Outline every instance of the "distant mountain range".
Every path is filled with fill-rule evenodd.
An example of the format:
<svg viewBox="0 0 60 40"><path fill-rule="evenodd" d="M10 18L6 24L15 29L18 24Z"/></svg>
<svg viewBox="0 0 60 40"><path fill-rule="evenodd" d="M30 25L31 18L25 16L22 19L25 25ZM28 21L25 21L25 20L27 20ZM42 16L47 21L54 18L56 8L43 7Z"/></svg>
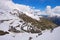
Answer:
<svg viewBox="0 0 60 40"><path fill-rule="evenodd" d="M46 15L44 16L43 14L43 17L51 21L59 26L60 26L60 17L58 16L54 16L50 17Z"/></svg>

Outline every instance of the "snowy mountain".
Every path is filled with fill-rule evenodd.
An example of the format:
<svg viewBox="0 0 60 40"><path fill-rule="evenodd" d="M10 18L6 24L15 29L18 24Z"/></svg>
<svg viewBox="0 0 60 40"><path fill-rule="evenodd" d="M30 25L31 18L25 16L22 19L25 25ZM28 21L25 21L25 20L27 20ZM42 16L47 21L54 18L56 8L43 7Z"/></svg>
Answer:
<svg viewBox="0 0 60 40"><path fill-rule="evenodd" d="M41 33L42 30L46 30L46 29L53 29L58 26L54 23L49 20L45 19L44 17L41 16L38 16L38 13L40 13L41 14L40 10L36 10L28 6L25 6L25 5L19 5L19 4L16 4L14 3L11 0L7 1L7 0L2 1L0 0L1 1L1 6L0 6L0 26L2 26L0 27L0 30L3 30L3 31L8 31L8 32L28 32L29 33L31 32L31 33ZM4 3L6 4L4 5ZM4 7L1 7L4 6ZM5 8L4 8L5 7Z"/></svg>
<svg viewBox="0 0 60 40"><path fill-rule="evenodd" d="M5 31L18 33L21 32L26 32L31 33L29 32L34 33L41 33L42 30L51 29L55 29L53 28L57 27L57 25L50 21L45 19L45 18L42 17L38 18L40 17L36 15L36 17L34 14L30 14L22 12L16 9L15 9L10 12L6 12L2 11L1 10L0 15L1 13L0 18L1 16L0 21L0 27L1 25L0 30L1 30ZM37 19L36 20L36 18L37 18ZM49 26L49 27L48 28L48 26Z"/></svg>
<svg viewBox="0 0 60 40"><path fill-rule="evenodd" d="M55 11L56 10L56 8L54 10L52 8L53 12L51 11L51 8L48 5L47 10L44 11L41 11L33 8L33 7L27 6L28 5L16 4L12 2L12 0L0 0L0 36L2 36L3 38L8 35L10 37L11 34L13 34L13 37L15 37L15 35L14 34L21 35L19 37L21 37L23 35L23 33L26 34L24 37L27 35L28 36L28 35L31 35L32 36L32 34L35 34L35 35L38 34L38 36L35 36L38 37L39 35L42 35L44 33L44 31L49 30L52 32L53 30L54 29L56 28L59 27L58 24L55 23L55 22L53 22L50 20L49 19L45 18L45 15L47 17L49 16L49 17L53 17L52 14L50 14L52 12L55 17L56 15L54 15L55 13L58 13ZM33 39L30 37L30 39ZM2 40L4 40L4 39L2 39ZM22 40L23 40L23 37ZM14 39L11 39L14 40ZM57 15L57 16L59 16ZM54 21L55 19L53 21ZM1 37L0 38L1 39ZM18 33L18 34L17 34ZM4 37L3 36L4 36ZM16 39L15 40L16 40Z"/></svg>

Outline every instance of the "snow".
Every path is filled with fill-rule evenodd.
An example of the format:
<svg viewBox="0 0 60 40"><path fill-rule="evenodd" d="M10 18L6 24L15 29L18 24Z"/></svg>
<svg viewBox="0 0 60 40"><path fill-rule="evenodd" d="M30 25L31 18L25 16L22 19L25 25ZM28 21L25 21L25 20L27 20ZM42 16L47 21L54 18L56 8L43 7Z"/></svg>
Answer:
<svg viewBox="0 0 60 40"><path fill-rule="evenodd" d="M23 29L27 30L27 26L23 28Z"/></svg>
<svg viewBox="0 0 60 40"><path fill-rule="evenodd" d="M50 31L47 30L46 32L41 35L37 37L36 36L37 34L25 33L13 33L2 36L0 36L0 40L28 40L30 36L31 38L32 36L32 40L60 40L60 27L56 28L51 34Z"/></svg>
<svg viewBox="0 0 60 40"><path fill-rule="evenodd" d="M0 24L0 30L7 31L8 31L9 27L9 26L8 22L3 22L5 23Z"/></svg>
<svg viewBox="0 0 60 40"><path fill-rule="evenodd" d="M48 31L44 33L42 33L44 34L35 39L33 40L60 40L60 34L59 36L60 32L60 27L58 28L57 28L51 33Z"/></svg>
<svg viewBox="0 0 60 40"><path fill-rule="evenodd" d="M35 15L30 13L35 11L31 8L34 8L26 5L16 4L10 0L2 0L4 1L0 0L0 9L6 11L10 11L14 9L16 9L22 12L26 12L26 15L30 16L30 17L35 19L38 20L39 20L39 17L37 16L33 16Z"/></svg>
<svg viewBox="0 0 60 40"><path fill-rule="evenodd" d="M8 12L2 12L4 13L0 15L0 20L7 20L5 19L9 20L14 19L19 19L19 18L13 15L12 15Z"/></svg>
<svg viewBox="0 0 60 40"><path fill-rule="evenodd" d="M39 16L26 12L25 13L26 15L36 20L40 20Z"/></svg>
<svg viewBox="0 0 60 40"><path fill-rule="evenodd" d="M19 22L21 20L23 21L23 20L16 16L15 15L12 15L9 13L9 11L13 10L13 9L18 9L20 11L24 13L28 16L34 19L36 19L36 20L41 20L39 19L39 16L33 14L33 12L35 12L30 6L27 6L27 5L16 4L12 2L12 0L0 0L0 22L1 20L9 20L9 21L4 21L3 23L0 23L0 30L7 31L9 30L9 26L13 26L13 27L16 27L17 25L19 25L19 24L22 25L22 23ZM28 40L29 39L29 37L32 37L32 40L60 40L60 27L54 29L52 33L49 30L44 31L42 35L38 36L37 38L36 36L39 34L26 33L25 31L24 33L12 33L12 32L9 32L10 34L7 34L2 36L0 36L0 40ZM56 13L55 11L57 11L58 10L58 12L60 11L60 6L59 7L57 6L57 7L55 7L54 9L51 9L51 7L49 7L47 8L47 11L49 11L47 14L46 11L44 11L42 12L39 10L38 14L40 14L40 15L51 15L51 16L55 16L55 15L60 16L60 14ZM20 30L20 28L18 26L16 29ZM12 11L12 13L18 13L15 11L15 12ZM24 27L25 30L27 30L27 27ZM12 24L10 24L11 22ZM48 14L51 13L51 14ZM37 11L37 10L36 10ZM2 12L2 13L1 13ZM32 13L31 12L32 12ZM56 13L56 14L55 13Z"/></svg>
<svg viewBox="0 0 60 40"><path fill-rule="evenodd" d="M16 33L8 32L11 34L5 34L7 35L0 36L0 40L28 40L30 36L31 38L32 36L32 40L60 40L59 36L60 38L60 27L59 27L55 29L54 30L51 34L49 30L48 30L44 32L43 33L43 34L37 37L35 37L39 34L34 33L36 34L29 33L23 32L25 33ZM14 27L18 25L19 24L23 24L19 22L20 19L16 16L12 15L8 13L6 14L0 15L1 19L0 17L0 20L4 20L11 19L13 20L8 21L4 21L4 22L0 24L0 30L7 31L9 30L9 25ZM27 29L26 26L24 29L28 30ZM13 22L13 24L9 24L12 22ZM19 30L21 29L17 28L15 28ZM7 17L9 18L4 18ZM28 15L27 13L26 15ZM31 16L31 15L30 14L30 16ZM13 18L13 17L14 17L15 18Z"/></svg>

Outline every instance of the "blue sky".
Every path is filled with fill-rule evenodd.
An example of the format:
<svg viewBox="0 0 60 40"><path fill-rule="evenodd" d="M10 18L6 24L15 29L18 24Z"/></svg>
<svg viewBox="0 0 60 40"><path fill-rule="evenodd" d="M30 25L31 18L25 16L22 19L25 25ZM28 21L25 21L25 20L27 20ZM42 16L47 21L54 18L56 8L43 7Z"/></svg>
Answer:
<svg viewBox="0 0 60 40"><path fill-rule="evenodd" d="M22 4L31 6L36 8L37 9L44 10L48 4L50 6L53 8L56 6L60 6L60 0L13 0L14 3Z"/></svg>

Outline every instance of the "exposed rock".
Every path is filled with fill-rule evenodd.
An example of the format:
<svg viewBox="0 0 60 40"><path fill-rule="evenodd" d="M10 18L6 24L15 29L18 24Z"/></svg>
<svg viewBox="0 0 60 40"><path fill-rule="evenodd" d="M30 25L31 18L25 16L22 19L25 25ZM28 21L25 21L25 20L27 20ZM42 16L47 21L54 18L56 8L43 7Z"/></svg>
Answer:
<svg viewBox="0 0 60 40"><path fill-rule="evenodd" d="M12 19L8 20L0 20L0 23L3 23L5 21L10 21Z"/></svg>
<svg viewBox="0 0 60 40"><path fill-rule="evenodd" d="M36 20L24 14L21 14L19 17L19 18L23 19L23 21L27 22L25 24L27 23L28 26L28 23L31 23L31 25L29 25L29 26L34 25L32 26L33 27L32 29L31 28L29 32L31 32L31 33L38 33L44 30L48 29L48 30L53 29L58 26L57 25L51 21L46 19L46 18L43 18L44 17L40 18L39 22L38 20ZM22 28L26 26L23 26L21 29L23 29L24 31L28 32L28 30L27 31ZM34 26L34 27L33 27Z"/></svg>
<svg viewBox="0 0 60 40"><path fill-rule="evenodd" d="M0 31L0 36L7 34L9 34L9 32L5 32L1 30Z"/></svg>
<svg viewBox="0 0 60 40"><path fill-rule="evenodd" d="M29 40L32 40L32 37L29 37Z"/></svg>
<svg viewBox="0 0 60 40"><path fill-rule="evenodd" d="M20 31L16 29L12 26L11 25L8 31L9 31L9 32L20 33Z"/></svg>
<svg viewBox="0 0 60 40"><path fill-rule="evenodd" d="M21 30L22 30L29 33L29 32L32 33L40 33L42 31L40 30L36 27L32 25L25 23L23 23L22 27L21 25ZM27 27L27 29L24 29L24 27Z"/></svg>

